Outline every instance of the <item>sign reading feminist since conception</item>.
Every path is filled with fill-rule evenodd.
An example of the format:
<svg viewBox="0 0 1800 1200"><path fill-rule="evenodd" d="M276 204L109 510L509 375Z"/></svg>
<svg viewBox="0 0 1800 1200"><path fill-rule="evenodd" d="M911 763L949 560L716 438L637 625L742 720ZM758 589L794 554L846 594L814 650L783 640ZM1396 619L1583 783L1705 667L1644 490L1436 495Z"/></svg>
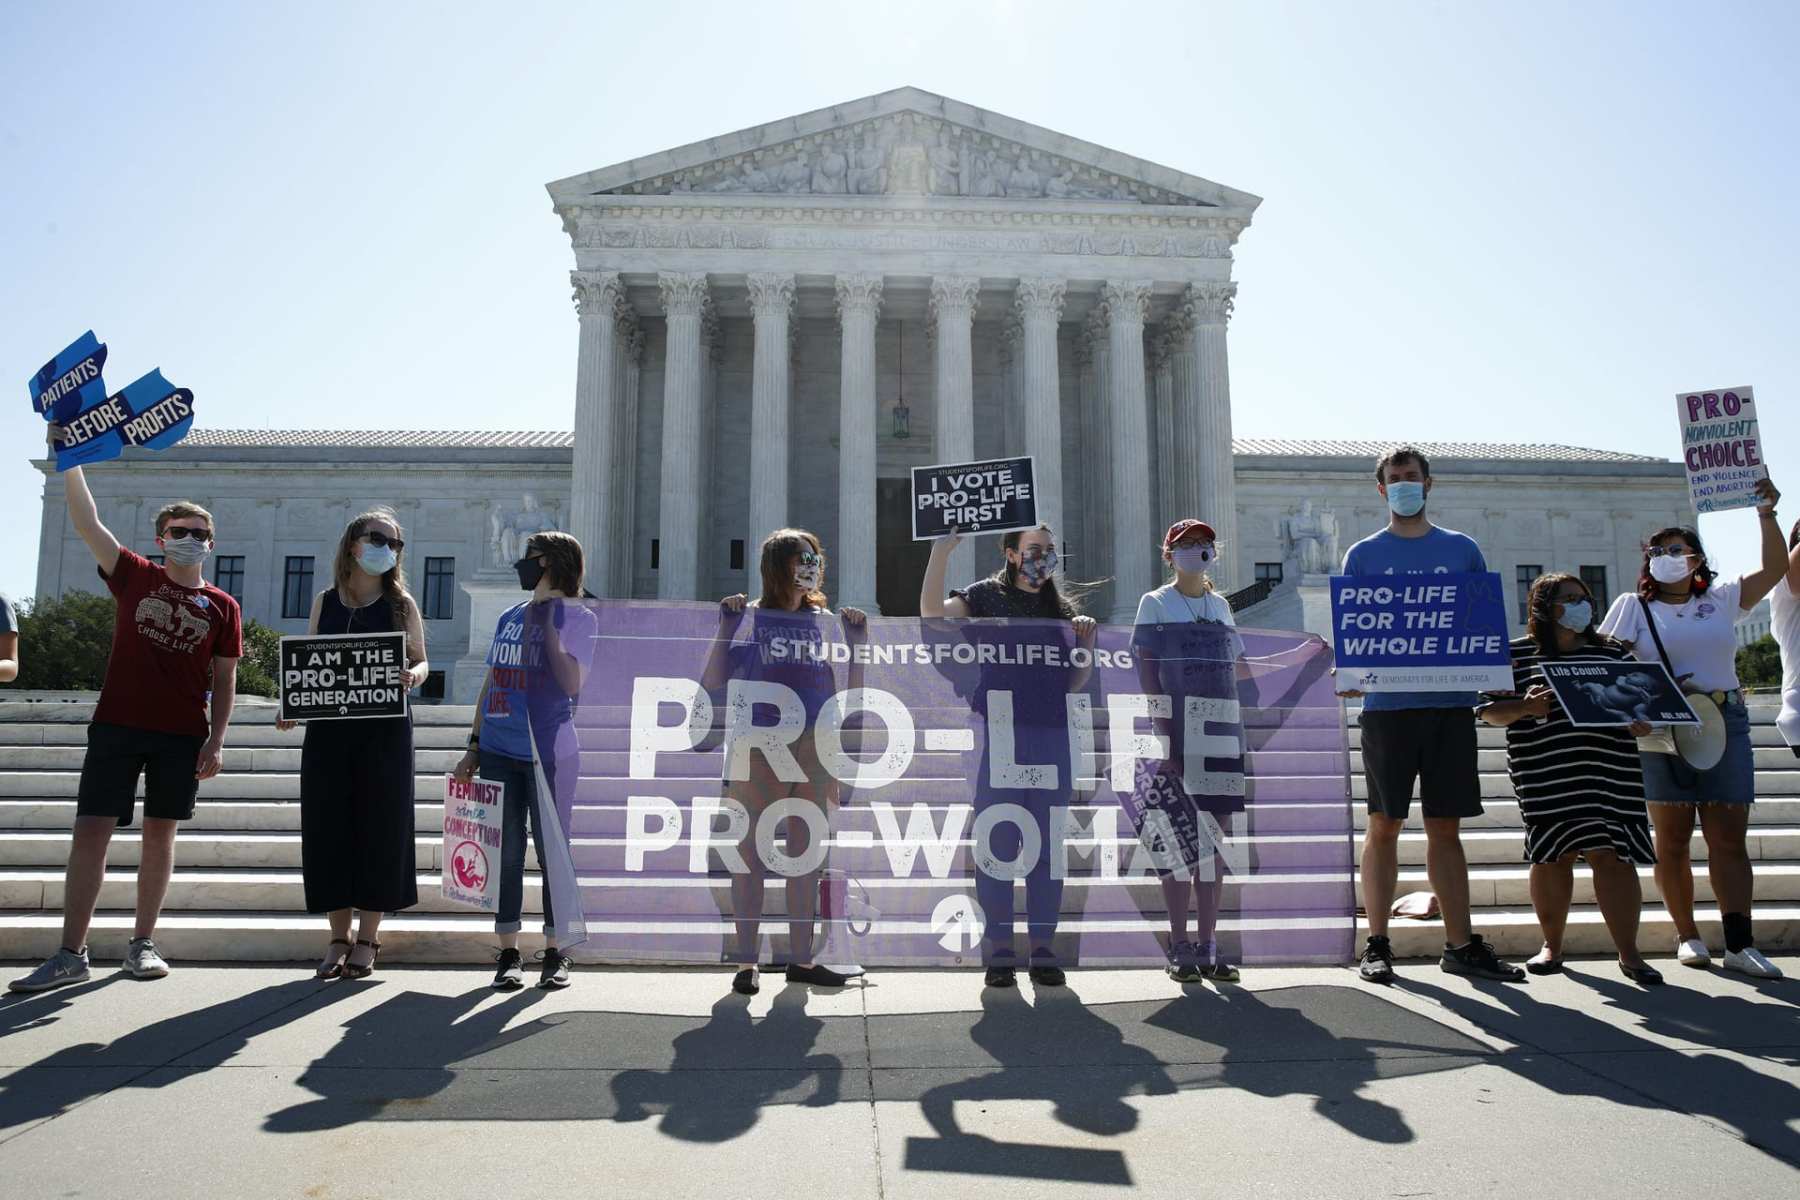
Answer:
<svg viewBox="0 0 1800 1200"><path fill-rule="evenodd" d="M975 965L1003 915L982 910L983 876L1057 892L1060 917L1052 944L1065 964L1162 964L1168 924L1160 875L1217 881L1222 889L1218 941L1233 962L1340 962L1352 954L1351 828L1345 736L1325 643L1314 635L1241 630L1200 647L1158 639L1164 692L1146 692L1131 629L1104 628L1082 643L1067 622L874 618L851 630L834 614L753 610L722 630L716 608L596 601L595 663L571 709L547 705L531 715L537 759L567 762L542 786L545 870L561 942L601 961L721 962L741 954L732 879L754 871L778 902L783 878L822 874L820 914L797 930L775 901L756 927L760 962L791 952L798 935L842 960L874 965ZM1017 887L1016 953L1027 954L1026 887ZM829 782L839 803L817 802Z"/></svg>
<svg viewBox="0 0 1800 1200"><path fill-rule="evenodd" d="M1501 577L1495 573L1334 576L1329 580L1339 688L1364 692L1505 691L1513 687Z"/></svg>
<svg viewBox="0 0 1800 1200"><path fill-rule="evenodd" d="M324 720L406 716L408 709L405 634L399 631L386 633L292 636L280 638L279 718L286 720Z"/></svg>
<svg viewBox="0 0 1800 1200"><path fill-rule="evenodd" d="M1678 393L1677 401L1685 466L1694 509L1701 514L1757 505L1756 484L1769 475L1763 457L1752 387L1728 389Z"/></svg>
<svg viewBox="0 0 1800 1200"><path fill-rule="evenodd" d="M913 540L934 540L956 530L965 533L1000 533L1038 527L1033 457L1025 457L912 468Z"/></svg>
<svg viewBox="0 0 1800 1200"><path fill-rule="evenodd" d="M116 458L130 445L158 451L178 443L193 425L193 392L171 384L155 369L108 397L102 375L108 349L89 330L40 369L29 382L35 412L62 427L62 435L55 445L57 470Z"/></svg>
<svg viewBox="0 0 1800 1200"><path fill-rule="evenodd" d="M503 836L503 785L478 779L462 784L452 773L445 776L445 810L443 826L443 853L442 894L450 901L490 912L498 911L499 865Z"/></svg>

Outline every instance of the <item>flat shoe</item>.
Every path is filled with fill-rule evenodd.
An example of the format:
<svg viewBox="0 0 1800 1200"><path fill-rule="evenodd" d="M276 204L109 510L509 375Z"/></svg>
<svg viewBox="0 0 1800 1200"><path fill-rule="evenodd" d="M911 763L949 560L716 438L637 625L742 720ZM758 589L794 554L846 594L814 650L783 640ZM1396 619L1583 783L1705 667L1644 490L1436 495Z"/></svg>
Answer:
<svg viewBox="0 0 1800 1200"><path fill-rule="evenodd" d="M757 995L760 989L757 979L757 968L749 967L739 970L733 977L732 988L735 993L746 995Z"/></svg>
<svg viewBox="0 0 1800 1200"><path fill-rule="evenodd" d="M1543 976L1564 973L1564 961L1560 958L1543 959L1535 958L1527 961L1524 965L1526 971L1534 975Z"/></svg>
<svg viewBox="0 0 1800 1200"><path fill-rule="evenodd" d="M1619 966L1622 974L1629 979L1641 986L1658 986L1665 982L1660 972L1646 964L1639 966L1632 966L1621 962Z"/></svg>

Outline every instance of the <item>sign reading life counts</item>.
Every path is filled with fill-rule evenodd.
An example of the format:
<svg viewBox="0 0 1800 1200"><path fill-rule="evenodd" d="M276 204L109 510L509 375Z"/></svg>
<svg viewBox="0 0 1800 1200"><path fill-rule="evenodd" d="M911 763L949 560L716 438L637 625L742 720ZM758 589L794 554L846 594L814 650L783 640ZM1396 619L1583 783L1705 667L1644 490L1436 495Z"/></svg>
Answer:
<svg viewBox="0 0 1800 1200"><path fill-rule="evenodd" d="M1752 387L1678 393L1677 404L1683 444L1683 457L1694 509L1701 514L1752 506L1759 503L1755 490L1757 483L1769 475L1763 457Z"/></svg>
<svg viewBox="0 0 1800 1200"><path fill-rule="evenodd" d="M966 463L912 468L912 517L913 541L932 540L956 531L963 533L1001 533L1038 527L1033 457L1028 456Z"/></svg>
<svg viewBox="0 0 1800 1200"><path fill-rule="evenodd" d="M406 716L408 709L404 632L292 636L280 638L279 718L285 720L351 719Z"/></svg>
<svg viewBox="0 0 1800 1200"><path fill-rule="evenodd" d="M1330 589L1338 688L1365 692L1506 691L1513 686L1504 597L1498 573L1332 576Z"/></svg>
<svg viewBox="0 0 1800 1200"><path fill-rule="evenodd" d="M40 369L28 383L35 411L64 430L56 446L56 470L117 458L128 445L160 451L179 442L191 428L194 410L192 391L171 384L155 369L108 397L102 375L108 349L89 330Z"/></svg>

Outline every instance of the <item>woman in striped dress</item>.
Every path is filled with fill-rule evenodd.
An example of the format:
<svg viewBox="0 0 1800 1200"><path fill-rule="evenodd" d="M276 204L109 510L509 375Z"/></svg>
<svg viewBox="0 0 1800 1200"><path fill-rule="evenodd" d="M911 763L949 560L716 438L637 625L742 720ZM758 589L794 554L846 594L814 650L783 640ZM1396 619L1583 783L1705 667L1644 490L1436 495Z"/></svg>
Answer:
<svg viewBox="0 0 1800 1200"><path fill-rule="evenodd" d="M1597 902L1618 952L1621 972L1641 985L1661 984L1663 977L1643 960L1636 946L1642 899L1637 866L1656 862L1635 736L1649 731L1649 725L1578 727L1572 725L1540 670L1540 662L1627 662L1632 656L1622 645L1595 632L1592 594L1577 576L1552 572L1535 579L1528 596L1528 635L1511 643L1516 698L1498 700L1477 710L1484 722L1506 728L1508 767L1526 831L1525 859L1530 862L1530 895L1544 935L1544 948L1526 964L1527 970L1540 975L1561 972L1563 937L1572 898L1576 858L1585 858L1591 868Z"/></svg>

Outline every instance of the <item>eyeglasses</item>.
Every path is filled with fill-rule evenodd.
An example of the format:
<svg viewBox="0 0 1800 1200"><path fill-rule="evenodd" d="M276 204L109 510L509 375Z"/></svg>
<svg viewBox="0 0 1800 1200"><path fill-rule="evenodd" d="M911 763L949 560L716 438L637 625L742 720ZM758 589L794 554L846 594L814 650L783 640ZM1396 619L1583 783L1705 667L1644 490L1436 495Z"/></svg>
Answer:
<svg viewBox="0 0 1800 1200"><path fill-rule="evenodd" d="M813 567L822 565L823 559L820 555L811 551L803 551L796 558L797 565L805 567Z"/></svg>
<svg viewBox="0 0 1800 1200"><path fill-rule="evenodd" d="M187 527L166 526L163 535L166 540L174 540L178 541L189 537L202 541L210 541L212 537L212 530L207 528L196 529Z"/></svg>
<svg viewBox="0 0 1800 1200"><path fill-rule="evenodd" d="M1646 557L1652 559L1668 556L1673 557L1689 557L1695 552L1683 546L1654 546L1646 549Z"/></svg>
<svg viewBox="0 0 1800 1200"><path fill-rule="evenodd" d="M391 538L378 531L370 530L360 535L372 545L378 548L386 546L391 546L398 553L403 550L405 544L404 540L397 538Z"/></svg>

